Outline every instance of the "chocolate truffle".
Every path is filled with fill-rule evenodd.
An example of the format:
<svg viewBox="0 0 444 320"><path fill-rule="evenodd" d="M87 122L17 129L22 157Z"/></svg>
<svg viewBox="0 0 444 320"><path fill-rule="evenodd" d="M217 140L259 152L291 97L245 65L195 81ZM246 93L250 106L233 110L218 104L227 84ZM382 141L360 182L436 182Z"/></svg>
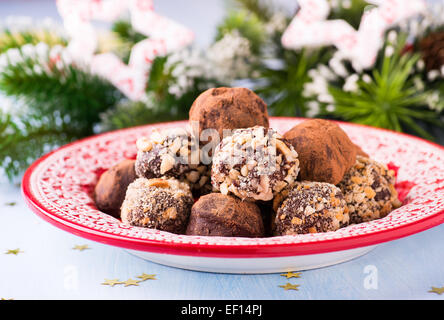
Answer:
<svg viewBox="0 0 444 320"><path fill-rule="evenodd" d="M319 182L298 182L294 188L290 192L277 211L275 219L274 232L275 235L288 235L312 233L335 231L342 227L347 225L349 221L348 209L341 190L337 187L331 184Z"/></svg>
<svg viewBox="0 0 444 320"><path fill-rule="evenodd" d="M192 189L205 191L206 193L211 191L210 174L210 166L200 163L200 154L198 144L185 129L174 128L163 130L154 130L151 134L149 138L143 137L139 138L136 143L138 151L135 166L136 174L140 177L148 178L173 177L185 182L189 183Z"/></svg>
<svg viewBox="0 0 444 320"><path fill-rule="evenodd" d="M94 191L94 197L95 203L98 209L117 218L120 218L120 208L125 196L126 190L129 184L137 178L134 165L136 161L132 160L124 160L104 172L100 177Z"/></svg>
<svg viewBox="0 0 444 320"><path fill-rule="evenodd" d="M357 150L355 146L344 131L335 123L331 121L318 119L313 119L302 122L283 135L293 146L298 153L300 162L300 172L299 176L300 180L323 182L334 184L338 184L342 179L344 175L351 167L355 163Z"/></svg>
<svg viewBox="0 0 444 320"><path fill-rule="evenodd" d="M365 222L384 217L394 209L401 206L394 186L395 182L394 170L388 170L387 166L379 163L368 158L358 156L355 165L345 174L344 179L340 182L338 186L342 191L349 209L350 219L351 223L358 223Z"/></svg>
<svg viewBox="0 0 444 320"><path fill-rule="evenodd" d="M186 232L187 235L216 236L233 237L259 237L264 236L264 228L261 216L260 210L257 205L251 202L245 202L235 197L218 193L212 193L201 197L193 206L189 222Z"/></svg>
<svg viewBox="0 0 444 320"><path fill-rule="evenodd" d="M223 139L216 149L213 159L211 180L214 188L224 194L231 193L244 200L260 200L267 201L288 185L294 184L299 171L299 165L298 154L290 144L272 129L257 126L252 128L234 130L232 135Z"/></svg>
<svg viewBox="0 0 444 320"><path fill-rule="evenodd" d="M194 102L189 112L189 118L191 126L194 127L197 122L199 126L198 131L200 137L203 130L208 129L215 129L219 134L219 143L223 138L223 129L249 128L257 125L265 127L269 126L267 107L264 101L252 91L246 88L231 88L221 87L209 89L200 94Z"/></svg>
<svg viewBox="0 0 444 320"><path fill-rule="evenodd" d="M173 178L166 179L156 178L153 179L139 178L129 185L121 209L121 218L124 223L135 226L152 228L175 233L181 234L185 231L192 205L194 201L188 184L179 181Z"/></svg>

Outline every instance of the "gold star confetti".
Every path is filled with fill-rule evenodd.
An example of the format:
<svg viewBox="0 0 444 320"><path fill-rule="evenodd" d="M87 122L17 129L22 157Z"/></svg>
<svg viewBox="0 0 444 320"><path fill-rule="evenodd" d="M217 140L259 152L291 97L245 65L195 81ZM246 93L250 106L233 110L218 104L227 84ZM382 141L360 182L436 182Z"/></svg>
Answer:
<svg viewBox="0 0 444 320"><path fill-rule="evenodd" d="M427 292L436 293L440 295L444 293L444 287L439 288L435 287L432 287L432 290L431 290Z"/></svg>
<svg viewBox="0 0 444 320"><path fill-rule="evenodd" d="M5 203L5 206L15 206L16 204L16 202L9 202Z"/></svg>
<svg viewBox="0 0 444 320"><path fill-rule="evenodd" d="M91 249L87 246L89 245L75 245L73 248L73 250L77 250L82 251L87 249Z"/></svg>
<svg viewBox="0 0 444 320"><path fill-rule="evenodd" d="M127 281L123 282L125 285L125 287L133 285L136 286L140 285L138 283L141 281L139 280L128 279Z"/></svg>
<svg viewBox="0 0 444 320"><path fill-rule="evenodd" d="M108 285L112 287L117 284L123 284L123 282L122 282L117 279L104 279L106 280L102 283L100 284L104 285Z"/></svg>
<svg viewBox="0 0 444 320"><path fill-rule="evenodd" d="M285 276L287 279L292 278L300 278L301 274L300 272L295 273L293 272L288 272L284 274L281 274L281 276Z"/></svg>
<svg viewBox="0 0 444 320"><path fill-rule="evenodd" d="M105 281L100 284L104 285L108 285L112 287L115 285L123 284L125 287L132 286L139 286L139 283L148 280L157 280L155 274L150 274L142 273L141 275L137 276L135 276L141 280L139 280L129 279L125 281L121 281L118 279L105 279Z"/></svg>
<svg viewBox="0 0 444 320"><path fill-rule="evenodd" d="M154 274L147 274L143 273L142 275L136 277L142 280L140 281L153 280L158 280L155 277L157 276Z"/></svg>
<svg viewBox="0 0 444 320"><path fill-rule="evenodd" d="M299 285L294 285L290 283L287 282L285 285L280 285L279 287L283 288L287 291L288 290L294 290L298 291L298 289Z"/></svg>
<svg viewBox="0 0 444 320"><path fill-rule="evenodd" d="M24 252L19 250L21 249L18 248L17 249L9 250L6 251L5 254L10 254L19 255L17 254L22 253Z"/></svg>

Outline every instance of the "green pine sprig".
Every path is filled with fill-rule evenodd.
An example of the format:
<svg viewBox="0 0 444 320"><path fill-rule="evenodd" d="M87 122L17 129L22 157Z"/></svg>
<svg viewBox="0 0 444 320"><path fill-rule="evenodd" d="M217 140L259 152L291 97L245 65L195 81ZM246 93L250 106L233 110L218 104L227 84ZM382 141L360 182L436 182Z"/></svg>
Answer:
<svg viewBox="0 0 444 320"><path fill-rule="evenodd" d="M384 54L386 50L386 46L381 50L381 54L373 70L369 72L370 80L365 81L361 78L357 83L357 89L352 91L344 91L341 86L330 85L329 91L334 100L334 107L333 115L348 121L400 131L410 130L419 135L428 139L433 139L432 135L427 132L418 122L428 122L438 126L442 126L436 113L425 108L427 96L427 91L419 91L414 84L413 69L419 58L419 55L405 52L406 36L402 36L391 55Z"/></svg>
<svg viewBox="0 0 444 320"><path fill-rule="evenodd" d="M0 111L0 167L11 181L20 174L38 157L56 147L73 140L76 136L77 132L71 132L69 128L65 128L64 126L56 125L54 119L44 119L30 116L22 117L13 117Z"/></svg>
<svg viewBox="0 0 444 320"><path fill-rule="evenodd" d="M101 78L71 64L58 67L48 58L44 61L22 56L22 61L17 63L7 65L0 74L0 90L4 95L24 101L30 113L36 116L52 115L55 111L60 115L64 122L70 125L77 132L79 137L92 134L94 125L100 121L99 114L114 106L122 95L111 83Z"/></svg>
<svg viewBox="0 0 444 320"><path fill-rule="evenodd" d="M14 31L10 29L4 29L0 31L0 54L1 54L12 48L19 48L26 44L32 44L34 45L43 42L49 46L53 46L58 44L65 46L67 45L67 39L52 30L47 29L35 30L28 30Z"/></svg>
<svg viewBox="0 0 444 320"><path fill-rule="evenodd" d="M93 134L94 128L100 121L100 113L112 108L123 95L110 83L74 65L51 60L49 56L45 59L26 56L17 49L14 63L7 64L0 72L0 93L12 100L15 107L7 114L2 112L0 120L0 166L11 180L19 174L33 161L38 157L54 148L67 142Z"/></svg>

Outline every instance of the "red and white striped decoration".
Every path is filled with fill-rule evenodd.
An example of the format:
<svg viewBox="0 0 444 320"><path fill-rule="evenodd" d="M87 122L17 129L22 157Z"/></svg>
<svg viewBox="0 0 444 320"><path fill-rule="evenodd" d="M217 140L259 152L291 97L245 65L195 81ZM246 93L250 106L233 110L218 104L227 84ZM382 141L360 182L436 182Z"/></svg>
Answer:
<svg viewBox="0 0 444 320"><path fill-rule="evenodd" d="M426 10L426 5L425 0L366 0L368 2L379 6L364 12L359 29L357 31L344 20L326 20L330 12L330 7L327 0L299 0L300 10L287 28L282 37L282 43L284 47L295 49L299 49L307 46L311 47L332 45L336 46L342 57L350 60L356 70L366 69L372 66L375 62L379 50L383 44L384 33L387 28L396 24L402 20L423 12Z"/></svg>
<svg viewBox="0 0 444 320"><path fill-rule="evenodd" d="M109 80L131 100L140 100L144 96L146 83L148 79L150 67L155 57L164 55L190 44L194 38L194 34L187 28L167 18L155 13L152 0L130 0L126 1L116 0L57 0L58 10L64 21L64 25L71 38L68 48L73 60L89 64L93 72ZM111 22L115 20L124 12L129 10L132 27L137 31L149 37L135 45L132 49L129 64L124 64L118 57L111 53L95 54L97 47L97 35L94 27L90 22L94 20Z"/></svg>

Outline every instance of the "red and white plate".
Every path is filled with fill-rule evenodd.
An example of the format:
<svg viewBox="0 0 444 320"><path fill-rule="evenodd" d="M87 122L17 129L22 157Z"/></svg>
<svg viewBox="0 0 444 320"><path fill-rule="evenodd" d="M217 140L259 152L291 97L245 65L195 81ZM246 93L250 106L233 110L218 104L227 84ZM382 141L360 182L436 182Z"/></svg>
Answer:
<svg viewBox="0 0 444 320"><path fill-rule="evenodd" d="M359 145L376 160L390 165L397 170L397 188L404 205L382 219L347 227L334 232L262 238L212 237L179 235L157 230L125 225L119 220L97 210L91 197L96 181L103 171L125 158L134 158L136 153L135 141L140 136L147 135L155 128L161 128L185 126L185 121L149 125L106 133L74 142L46 155L34 163L25 173L22 185L23 194L30 208L42 218L60 228L82 237L103 243L124 248L145 259L167 265L196 270L233 273L264 273L315 268L346 261L370 251L375 245L419 232L444 222L444 148L421 139L407 135L385 130L353 124L339 123L355 143ZM283 133L304 119L294 118L271 118L270 126Z"/></svg>

